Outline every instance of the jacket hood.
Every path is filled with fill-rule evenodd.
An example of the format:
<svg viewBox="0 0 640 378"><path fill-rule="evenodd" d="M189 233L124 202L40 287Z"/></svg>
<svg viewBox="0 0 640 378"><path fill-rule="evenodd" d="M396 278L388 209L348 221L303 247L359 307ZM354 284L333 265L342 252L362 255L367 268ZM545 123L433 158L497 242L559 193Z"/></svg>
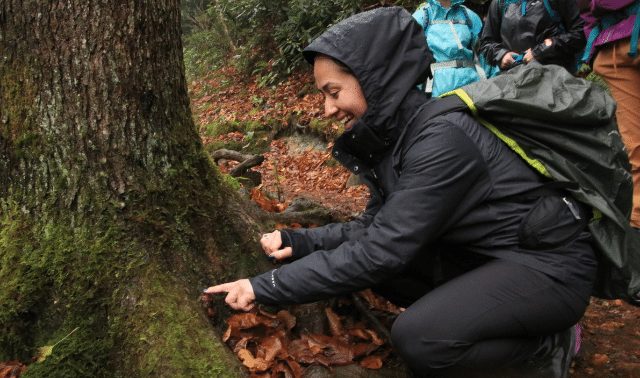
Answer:
<svg viewBox="0 0 640 378"><path fill-rule="evenodd" d="M392 120L407 94L426 78L432 58L425 42L425 38L421 27L406 10L400 7L385 7L357 14L346 19L329 28L304 49L303 53L306 60L312 63L317 54L324 54L341 62L349 68L359 81L367 103L367 111L357 122L336 141L336 146L342 146L350 153L361 159L388 149L397 137L399 130Z"/></svg>

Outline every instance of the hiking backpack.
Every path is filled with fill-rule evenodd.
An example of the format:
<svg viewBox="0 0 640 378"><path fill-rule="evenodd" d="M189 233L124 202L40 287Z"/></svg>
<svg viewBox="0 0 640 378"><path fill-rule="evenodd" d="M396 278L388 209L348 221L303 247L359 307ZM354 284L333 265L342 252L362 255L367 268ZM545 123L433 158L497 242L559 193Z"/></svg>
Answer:
<svg viewBox="0 0 640 378"><path fill-rule="evenodd" d="M628 158L615 121L615 103L603 88L586 80L574 77L560 66L539 64L534 62L510 70L494 78L473 83L443 95L441 99L425 104L430 117L453 111L467 111L505 143L530 166L552 182L559 183L577 200L591 207L594 212L588 226L593 236L599 262L598 276L593 295L602 298L623 298L637 306L640 292L640 235L629 224L633 186Z"/></svg>

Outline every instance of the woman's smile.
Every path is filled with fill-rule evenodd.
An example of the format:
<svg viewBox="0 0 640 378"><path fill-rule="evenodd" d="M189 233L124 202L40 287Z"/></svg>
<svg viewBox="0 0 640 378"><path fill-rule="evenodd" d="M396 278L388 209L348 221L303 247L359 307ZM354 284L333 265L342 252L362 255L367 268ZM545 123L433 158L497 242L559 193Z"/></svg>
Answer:
<svg viewBox="0 0 640 378"><path fill-rule="evenodd" d="M349 70L347 67L329 57L323 55L319 55L315 58L314 65L314 75L317 87L323 94L325 98L324 103L325 116L336 120L344 125L345 130L351 129L355 123L367 111L367 103L358 80Z"/></svg>
<svg viewBox="0 0 640 378"><path fill-rule="evenodd" d="M356 120L353 116L348 116L343 118L339 121L343 124L345 131L351 129Z"/></svg>

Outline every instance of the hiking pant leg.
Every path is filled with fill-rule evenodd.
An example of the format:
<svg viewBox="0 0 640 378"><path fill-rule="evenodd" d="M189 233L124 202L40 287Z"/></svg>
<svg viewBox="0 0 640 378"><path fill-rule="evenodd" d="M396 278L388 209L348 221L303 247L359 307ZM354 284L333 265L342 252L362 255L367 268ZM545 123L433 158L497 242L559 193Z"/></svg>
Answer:
<svg viewBox="0 0 640 378"><path fill-rule="evenodd" d="M633 227L640 228L640 85L640 55L634 58L628 55L630 48L630 37L606 45L599 50L594 61L594 72L603 77L607 83L617 104L616 116L620 132L628 152L631 165L634 185L633 204L631 223Z"/></svg>
<svg viewBox="0 0 640 378"><path fill-rule="evenodd" d="M478 267L494 259L489 257L471 253L457 253L455 258L447 258L448 254L446 248L441 246L432 246L433 252L426 256L420 256L410 264L408 268L396 276L389 279L372 288L375 293L382 296L399 307L408 307L417 300L441 284Z"/></svg>
<svg viewBox="0 0 640 378"><path fill-rule="evenodd" d="M519 264L502 260L495 260L459 276L427 293L398 316L392 328L392 342L395 350L419 376L437 372L444 372L450 367L484 370L519 365L531 358L538 349L544 337L566 329L575 324L582 316L588 303L591 283L587 282L581 295L544 274Z"/></svg>

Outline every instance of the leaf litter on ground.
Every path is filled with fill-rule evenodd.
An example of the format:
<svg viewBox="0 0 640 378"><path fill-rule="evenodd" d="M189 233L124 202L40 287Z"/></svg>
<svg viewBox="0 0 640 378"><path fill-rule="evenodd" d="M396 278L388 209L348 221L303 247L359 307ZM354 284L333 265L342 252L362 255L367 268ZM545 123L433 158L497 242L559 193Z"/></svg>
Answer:
<svg viewBox="0 0 640 378"><path fill-rule="evenodd" d="M296 334L295 329L296 317L286 310L281 310L274 314L260 307L254 312L234 314L226 320L227 328L222 339L234 352L253 376L273 376L277 373L282 373L286 376L300 377L304 366L316 364L328 367L352 364L356 363L367 369L378 369L382 367L384 359L388 356L390 348L372 329L368 329L363 322L347 322L330 307L325 308L325 313L329 326L329 334L309 333Z"/></svg>

